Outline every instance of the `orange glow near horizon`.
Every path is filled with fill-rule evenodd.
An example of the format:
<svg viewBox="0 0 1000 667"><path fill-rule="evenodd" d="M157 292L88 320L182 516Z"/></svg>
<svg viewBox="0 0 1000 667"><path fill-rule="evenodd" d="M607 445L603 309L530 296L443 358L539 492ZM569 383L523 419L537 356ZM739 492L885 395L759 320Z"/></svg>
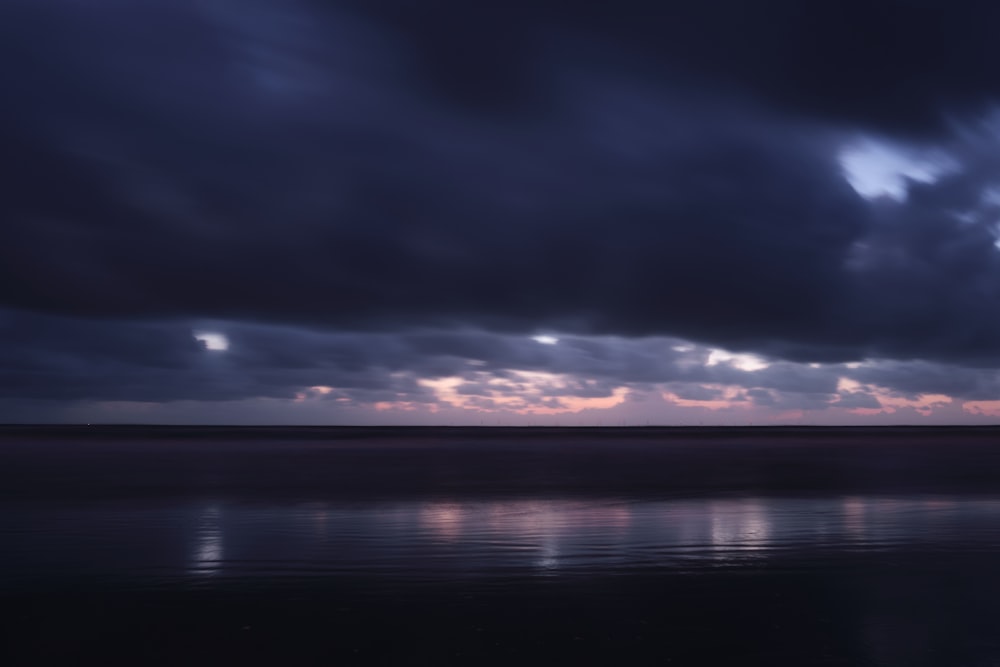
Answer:
<svg viewBox="0 0 1000 667"><path fill-rule="evenodd" d="M841 377L838 382L838 391L849 393L862 393L874 397L881 407L875 408L853 408L846 410L855 415L870 416L880 414L892 414L901 408L911 408L923 416L928 416L933 413L934 409L953 403L952 397L942 394L919 394L915 400L892 395L889 389L873 385L864 385L852 379Z"/></svg>
<svg viewBox="0 0 1000 667"><path fill-rule="evenodd" d="M388 398L371 403L344 395L336 387L321 385L305 387L293 396L296 403L328 402L332 405L366 405L378 412L441 414L452 409L475 414L503 414L540 417L579 414L588 411L601 412L622 406L633 390L626 386L607 387L594 380L567 374L522 370L508 370L499 375L484 371L475 371L465 375L416 379L417 383L432 394L418 397L408 392L390 394ZM969 401L961 402L943 394L921 394L912 398L896 395L888 388L842 377L837 382L837 390L844 398L833 396L825 406L837 413L865 417L892 415L900 411L912 411L929 418L938 410L953 404L968 415L1000 417L1000 400ZM730 417L773 422L798 421L813 413L813 409L776 404L772 406L756 403L747 392L750 388L735 384L692 383L690 387L710 392L707 398L683 398L684 391L652 390L668 404L678 408L714 413L728 412ZM849 407L851 394L873 400L871 407ZM582 396L578 394L610 392L603 396Z"/></svg>
<svg viewBox="0 0 1000 667"><path fill-rule="evenodd" d="M525 415L553 415L579 412L590 409L608 409L623 403L628 392L627 387L615 387L610 395L599 397L584 397L573 395L574 386L567 375L535 371L508 371L508 377L486 377L478 382L480 389L479 393L472 395L459 392L462 386L470 382L460 377L448 377L418 380L419 384L432 390L439 401L454 407L481 412L508 411Z"/></svg>
<svg viewBox="0 0 1000 667"><path fill-rule="evenodd" d="M1000 417L1000 400L980 400L978 401L969 401L962 403L962 411L973 415L984 416Z"/></svg>
<svg viewBox="0 0 1000 667"><path fill-rule="evenodd" d="M399 410L409 412L417 411L423 408L427 409L429 412L434 413L438 412L439 408L435 403L426 404L409 401L378 401L372 406L378 411Z"/></svg>

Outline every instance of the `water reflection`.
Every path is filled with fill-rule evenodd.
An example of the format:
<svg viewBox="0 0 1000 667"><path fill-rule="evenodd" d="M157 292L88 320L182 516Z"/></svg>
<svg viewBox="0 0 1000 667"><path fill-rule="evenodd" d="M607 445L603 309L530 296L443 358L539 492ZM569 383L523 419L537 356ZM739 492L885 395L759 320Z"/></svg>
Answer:
<svg viewBox="0 0 1000 667"><path fill-rule="evenodd" d="M272 563L271 573L320 574L331 571L430 572L444 570L468 574L513 569L533 570L542 574L604 569L650 567L746 566L791 550L814 550L826 553L886 548L898 544L969 538L995 539L993 519L1000 518L1000 501L923 498L869 498L852 496L836 499L770 499L762 498L642 501L615 499L593 501L563 499L486 501L419 501L341 506L330 503L260 509L233 507L224 511L215 503L200 508L192 572L202 576L217 575L226 564L240 564L233 574L252 575L252 563ZM952 534L960 527L965 531L961 536ZM223 535L228 537L224 554Z"/></svg>
<svg viewBox="0 0 1000 667"><path fill-rule="evenodd" d="M188 571L195 576L206 577L216 576L220 571L224 560L223 525L221 507L217 504L208 504L201 508L197 523L195 545Z"/></svg>
<svg viewBox="0 0 1000 667"><path fill-rule="evenodd" d="M464 519L462 506L454 503L447 503L431 502L424 505L420 512L421 520L426 529L442 540L447 542L452 541L460 537L462 532L462 524Z"/></svg>
<svg viewBox="0 0 1000 667"><path fill-rule="evenodd" d="M315 527L316 538L322 542L326 539L328 532L328 524L329 514L326 503L318 503L312 511L312 516Z"/></svg>
<svg viewBox="0 0 1000 667"><path fill-rule="evenodd" d="M209 502L126 512L106 508L56 507L0 515L0 533L6 549L0 560L0 582L36 573L105 571L118 575L140 576L155 568L157 572L195 578L313 576L357 572L418 576L463 575L516 571L549 575L649 568L751 567L788 554L813 554L819 557L928 545L938 550L952 544L987 552L1000 548L1000 498L926 497L887 498L850 496L814 499L764 498L656 500L617 498L595 500L565 499L462 500L260 505Z"/></svg>
<svg viewBox="0 0 1000 667"><path fill-rule="evenodd" d="M865 531L865 513L866 511L864 498L852 497L845 497L842 502L843 518L843 525L844 529L850 536L860 539L864 537Z"/></svg>
<svg viewBox="0 0 1000 667"><path fill-rule="evenodd" d="M760 500L735 500L709 503L709 516L711 536L711 542L716 552L724 557L735 551L760 551L768 546L772 530L771 519L767 508Z"/></svg>
<svg viewBox="0 0 1000 667"><path fill-rule="evenodd" d="M588 550L612 550L627 538L627 530L632 520L632 509L629 503L619 501L596 503L562 500L520 500L502 502L426 503L420 511L422 525L439 544L455 544L464 550L476 546L484 553L492 552L499 555L504 552L527 555L531 563L540 570L551 571L559 569L564 558L563 550L568 547L570 559L583 555Z"/></svg>

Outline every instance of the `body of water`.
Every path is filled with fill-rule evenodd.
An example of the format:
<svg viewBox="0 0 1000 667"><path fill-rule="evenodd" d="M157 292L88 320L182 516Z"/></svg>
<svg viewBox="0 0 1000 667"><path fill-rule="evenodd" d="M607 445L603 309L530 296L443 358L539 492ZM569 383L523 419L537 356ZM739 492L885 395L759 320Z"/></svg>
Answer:
<svg viewBox="0 0 1000 667"><path fill-rule="evenodd" d="M586 664L1000 665L1000 488L989 489L990 433L915 438L911 450L888 430L859 449L858 442L776 441L765 434L701 442L652 438L550 443L498 437L483 441L425 438L410 442L343 438L177 438L9 436L0 453L7 493L0 500L0 597L5 615L5 664L60 664L84 660L143 664L531 664L574 662ZM676 467L704 472L708 482L686 479ZM815 489L796 483L796 476L823 481ZM983 453L977 466L969 453Z"/></svg>

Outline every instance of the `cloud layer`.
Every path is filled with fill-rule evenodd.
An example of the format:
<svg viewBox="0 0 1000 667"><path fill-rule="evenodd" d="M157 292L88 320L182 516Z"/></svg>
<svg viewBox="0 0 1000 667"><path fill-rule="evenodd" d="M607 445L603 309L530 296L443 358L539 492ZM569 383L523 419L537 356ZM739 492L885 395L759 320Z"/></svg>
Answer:
<svg viewBox="0 0 1000 667"><path fill-rule="evenodd" d="M983 3L877 2L741 2L573 4L551 0L528 3L285 2L13 0L0 9L0 38L7 47L0 74L9 102L0 113L7 190L0 200L1 393L15 415L22 401L48 401L46 410L79 402L324 401L345 421L355 409L594 413L646 397L698 410L745 404L773 416L804 410L926 409L926 405L994 400L1000 347L996 102L1000 92L989 27L999 11ZM232 342L225 352L206 350L191 334L216 327ZM765 359L766 367L748 371L732 359L710 364L713 349ZM879 172L895 179L890 198L856 186ZM541 345L530 336L547 330L561 339L557 345Z"/></svg>

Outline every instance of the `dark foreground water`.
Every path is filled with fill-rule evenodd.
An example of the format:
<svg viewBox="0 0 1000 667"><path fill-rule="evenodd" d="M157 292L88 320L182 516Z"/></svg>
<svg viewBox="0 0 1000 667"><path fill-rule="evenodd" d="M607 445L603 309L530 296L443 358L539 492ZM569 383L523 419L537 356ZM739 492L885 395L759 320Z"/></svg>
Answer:
<svg viewBox="0 0 1000 667"><path fill-rule="evenodd" d="M1000 665L1000 433L988 429L528 431L426 430L262 430L22 429L0 429L0 664L343 664Z"/></svg>

